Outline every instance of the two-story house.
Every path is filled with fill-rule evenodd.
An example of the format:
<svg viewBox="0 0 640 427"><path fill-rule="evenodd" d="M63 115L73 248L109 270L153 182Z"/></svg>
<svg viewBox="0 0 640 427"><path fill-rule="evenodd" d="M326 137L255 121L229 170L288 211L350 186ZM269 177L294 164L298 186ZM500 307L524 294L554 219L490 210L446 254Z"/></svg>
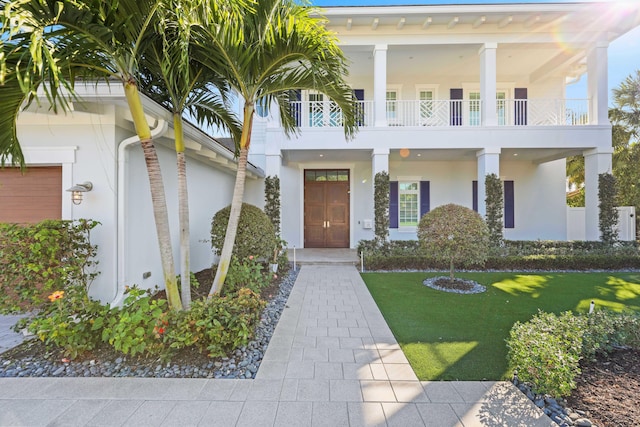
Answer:
<svg viewBox="0 0 640 427"><path fill-rule="evenodd" d="M275 118L265 111L254 130L251 160L268 174L281 177L283 238L295 247L354 247L360 239L373 239L373 177L380 171L388 172L390 179L390 239L416 239L416 226L422 214L442 204L457 203L485 213L485 175L494 173L504 181L504 234L507 239L567 239L566 157L583 154L586 164L586 194L585 235L588 240L598 240L598 174L611 171L611 128L608 118L608 44L639 24L638 5L603 3L566 4L507 4L365 7L332 7L322 10L350 62L349 80L362 112L360 129L354 140L346 142L341 129L341 112L321 94L302 91L292 109L301 132L288 140ZM588 90L581 99L567 99L566 87L586 73Z"/></svg>

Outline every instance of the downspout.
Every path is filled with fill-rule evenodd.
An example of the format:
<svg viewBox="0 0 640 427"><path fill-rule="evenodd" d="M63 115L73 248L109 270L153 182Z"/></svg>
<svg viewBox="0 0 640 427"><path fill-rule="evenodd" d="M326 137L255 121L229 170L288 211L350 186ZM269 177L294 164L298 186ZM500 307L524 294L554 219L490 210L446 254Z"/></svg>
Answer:
<svg viewBox="0 0 640 427"><path fill-rule="evenodd" d="M125 240L126 236L125 217L126 192L125 177L126 168L128 163L127 148L132 145L140 142L139 136L135 135L121 141L118 146L117 153L117 210L116 227L117 231L116 252L116 265L117 277L113 301L112 299L111 306L117 306L121 305L124 299L125 284L125 250L126 244ZM151 130L151 134L152 140L165 134L168 128L168 123L162 119L158 119L155 128Z"/></svg>

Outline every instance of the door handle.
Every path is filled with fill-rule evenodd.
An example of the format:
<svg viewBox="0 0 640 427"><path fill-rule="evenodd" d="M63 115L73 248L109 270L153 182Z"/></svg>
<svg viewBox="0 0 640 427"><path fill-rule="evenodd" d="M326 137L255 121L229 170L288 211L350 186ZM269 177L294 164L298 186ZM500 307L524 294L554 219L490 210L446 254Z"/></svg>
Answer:
<svg viewBox="0 0 640 427"><path fill-rule="evenodd" d="M327 225L327 228L330 228L330 222L328 221L326 221Z"/></svg>

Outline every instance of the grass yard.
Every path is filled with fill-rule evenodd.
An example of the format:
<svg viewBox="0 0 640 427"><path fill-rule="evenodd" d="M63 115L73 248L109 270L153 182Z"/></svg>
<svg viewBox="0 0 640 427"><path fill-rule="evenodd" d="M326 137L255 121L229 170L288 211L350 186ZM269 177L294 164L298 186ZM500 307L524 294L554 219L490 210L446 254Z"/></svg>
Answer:
<svg viewBox="0 0 640 427"><path fill-rule="evenodd" d="M558 313L564 311L587 312L591 300L596 301L596 307L606 307L616 310L629 309L640 310L640 273L548 273L538 274L516 273L461 273L456 276L474 280L486 286L488 292L471 295L461 295L434 290L421 284L425 278L442 274L432 273L363 273L363 279L420 380L489 380L508 379L511 374L507 369L505 340L512 325L517 321L527 321L540 310Z"/></svg>

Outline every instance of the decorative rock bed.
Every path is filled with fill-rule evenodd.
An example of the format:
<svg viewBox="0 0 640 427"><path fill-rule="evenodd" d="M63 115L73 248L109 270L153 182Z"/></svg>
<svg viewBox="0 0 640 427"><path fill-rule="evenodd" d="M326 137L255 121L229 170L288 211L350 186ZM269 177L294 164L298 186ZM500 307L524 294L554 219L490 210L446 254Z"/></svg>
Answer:
<svg viewBox="0 0 640 427"><path fill-rule="evenodd" d="M459 278L455 278L453 286L449 285L450 281L450 278L445 276L438 276L425 279L423 282L424 285L437 290L454 293L463 294L472 294L481 293L486 291L486 287L474 281ZM447 283L443 286L441 283Z"/></svg>
<svg viewBox="0 0 640 427"><path fill-rule="evenodd" d="M0 377L155 377L178 378L254 378L259 367L297 277L297 271L291 271L281 282L278 293L268 303L262 314L260 323L256 329L254 338L244 347L238 349L224 358L200 360L192 364L177 364L156 362L138 363L132 358L125 356L118 357L114 360L94 358L90 360L78 361L57 358L50 355L28 355L13 359L5 358L6 354L0 354ZM39 344L27 342L23 345Z"/></svg>

